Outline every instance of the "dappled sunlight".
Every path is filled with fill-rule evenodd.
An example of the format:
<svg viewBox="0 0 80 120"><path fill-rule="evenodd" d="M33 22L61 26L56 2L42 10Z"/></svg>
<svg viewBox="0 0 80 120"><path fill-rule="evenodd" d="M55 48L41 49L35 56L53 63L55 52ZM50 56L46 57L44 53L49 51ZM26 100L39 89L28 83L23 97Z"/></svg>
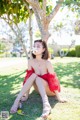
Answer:
<svg viewBox="0 0 80 120"><path fill-rule="evenodd" d="M65 76L63 77L59 80L64 81L68 80L69 77L67 76Z"/></svg>
<svg viewBox="0 0 80 120"><path fill-rule="evenodd" d="M78 115L80 112L80 106L79 108L80 102L80 63L78 62L70 62L69 64L69 60L64 63L65 60L62 57L61 62L59 61L58 60L53 62L53 66L54 70L56 73L59 79L61 87L61 91L60 96L61 94L62 98L66 98L68 101L68 102L63 104L58 102L55 98L55 96L53 97L49 97L49 101L52 108L51 112L52 114L52 119L50 120L56 120L57 117L57 120L62 120L66 119L71 118L72 114L74 114L74 119L76 119L76 116L79 117ZM14 70L13 67L11 65L10 68L6 69L6 67L3 72L3 68L0 76L0 110L5 110L10 111L10 109L16 97L20 91L22 87L23 80L25 76L26 73L25 68L20 70L17 70L15 67ZM32 87L30 91L29 97L27 101L23 103L22 107L23 113L24 111L26 115L22 116L18 114L17 113L12 115L10 114L9 120L18 120L16 119L25 120L41 120L40 117L40 116L42 113L42 100L39 94L35 91L33 87ZM1 72L1 68L0 70Z"/></svg>
<svg viewBox="0 0 80 120"><path fill-rule="evenodd" d="M79 80L80 82L80 77L79 72L80 74L79 68L80 70L80 64L76 62L72 63L68 63L64 64L65 63L60 64L62 63L57 63L55 67L53 64L54 68L55 72L56 72L61 84L66 87L80 88L80 84Z"/></svg>
<svg viewBox="0 0 80 120"><path fill-rule="evenodd" d="M12 119L13 115L8 114L10 115L9 116L8 120Z"/></svg>
<svg viewBox="0 0 80 120"><path fill-rule="evenodd" d="M64 58L58 57L54 57L54 59L50 61L53 63L62 63L60 64L65 63L63 64L69 63L80 62L80 58L78 57L69 57L71 58L67 57L62 57Z"/></svg>
<svg viewBox="0 0 80 120"><path fill-rule="evenodd" d="M21 90L21 86L17 85L15 87L11 87L14 89L11 91L10 90L10 94L15 94Z"/></svg>

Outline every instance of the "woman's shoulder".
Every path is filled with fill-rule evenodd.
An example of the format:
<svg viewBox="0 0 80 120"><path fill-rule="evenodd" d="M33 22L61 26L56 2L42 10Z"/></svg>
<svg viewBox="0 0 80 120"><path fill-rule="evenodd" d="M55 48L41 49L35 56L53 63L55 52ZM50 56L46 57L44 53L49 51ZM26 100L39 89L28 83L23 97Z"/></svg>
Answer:
<svg viewBox="0 0 80 120"><path fill-rule="evenodd" d="M51 61L50 60L46 60L46 64L51 64Z"/></svg>
<svg viewBox="0 0 80 120"><path fill-rule="evenodd" d="M35 60L33 59L29 59L28 62L28 64L30 64Z"/></svg>
<svg viewBox="0 0 80 120"><path fill-rule="evenodd" d="M46 65L51 65L51 61L50 60L46 60Z"/></svg>

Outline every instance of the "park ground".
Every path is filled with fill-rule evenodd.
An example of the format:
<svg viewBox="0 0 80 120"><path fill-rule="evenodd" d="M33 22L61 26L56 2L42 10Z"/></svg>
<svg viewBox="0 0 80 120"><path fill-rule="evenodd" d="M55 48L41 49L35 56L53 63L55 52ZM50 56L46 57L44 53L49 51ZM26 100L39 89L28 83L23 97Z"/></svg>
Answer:
<svg viewBox="0 0 80 120"><path fill-rule="evenodd" d="M54 70L57 74L58 77L60 81L61 87L61 95L62 97L67 99L67 103L60 103L56 101L54 97L49 97L49 101L50 103L52 108L51 115L48 119L51 120L80 120L80 58L76 58L66 57L62 58L56 57L52 60L51 60ZM0 58L0 112L3 111L9 111L13 102L16 97L16 96L20 90L21 89L23 80L26 73L27 65L27 59L25 58ZM33 88L31 88L30 95L28 101L24 103L22 109L25 113L24 117L20 115L16 113L17 114L9 114L9 120L40 120L39 116L41 115L42 109L42 105L40 95L35 92ZM0 119L1 120L1 117Z"/></svg>

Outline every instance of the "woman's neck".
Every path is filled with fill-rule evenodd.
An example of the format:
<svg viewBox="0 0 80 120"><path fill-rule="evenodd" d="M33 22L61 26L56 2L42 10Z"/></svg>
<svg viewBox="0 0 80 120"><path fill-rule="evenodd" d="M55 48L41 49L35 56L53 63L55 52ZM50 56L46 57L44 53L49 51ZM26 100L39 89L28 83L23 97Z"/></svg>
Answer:
<svg viewBox="0 0 80 120"><path fill-rule="evenodd" d="M36 58L36 60L42 60L42 55L37 55Z"/></svg>

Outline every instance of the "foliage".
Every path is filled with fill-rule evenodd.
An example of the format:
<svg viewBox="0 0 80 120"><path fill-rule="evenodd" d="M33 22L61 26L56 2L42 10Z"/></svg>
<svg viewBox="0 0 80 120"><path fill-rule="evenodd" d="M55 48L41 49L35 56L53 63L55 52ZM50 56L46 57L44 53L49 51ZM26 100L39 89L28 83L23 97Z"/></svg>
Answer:
<svg viewBox="0 0 80 120"><path fill-rule="evenodd" d="M26 21L30 14L29 14L28 8L29 8L29 3L28 2L26 2L27 0L7 0L5 1L5 0L0 0L0 17L5 17L5 20L7 18L7 22L8 20L11 20L9 21L9 24L12 24L13 21L15 24L20 23L21 21ZM48 19L44 19L45 16L47 17L49 15L53 16L53 14L52 13L57 13L57 11L58 9L55 9L55 6L53 5L52 0L46 0L48 2L46 3L46 7L44 7L44 9L42 8L42 4L44 4L42 3L43 1L42 0L37 1L37 2L39 2L40 6L42 8L43 11L45 9L45 11L41 13L44 13L46 11L46 15L42 17L42 21L41 18L40 19L37 19L38 22L38 25L41 33L41 36L43 38L44 41L44 39L43 36L46 36L44 35L45 31L47 34L46 34L47 37L45 37L47 39L50 36L48 32L48 30L45 30L44 29L42 30L43 27L46 29L46 28L48 28L48 27L44 27L46 25L47 26L50 22L52 20L53 17L49 17ZM79 0L72 0L70 1L70 0L65 0L64 4L63 5L65 7L65 6L68 6L69 8L72 8L72 10L76 11L76 12L80 10L78 9L80 5L79 2L80 3ZM37 11L36 13L37 13L37 18L41 17L40 15L41 12L39 12L37 11L37 7L35 11ZM47 20L46 22L44 22L42 24L45 24L45 25L42 25L42 28L41 28L41 23L43 20ZM61 27L63 27L63 24L61 24L59 26L57 26L58 28L60 30ZM33 5L35 4L32 2L32 4L30 4L33 9ZM58 2L56 3L56 6L58 5ZM31 9L32 12L34 11ZM34 1L36 3L36 0ZM51 18L50 20L49 18ZM44 30L44 32L42 32ZM47 24L44 23L47 23ZM28 6L28 8L27 7ZM34 7L35 8L35 6ZM61 8L59 7L59 8ZM33 4L33 5L32 4ZM61 6L61 5L60 5ZM56 7L57 8L57 7ZM46 9L45 9L46 8ZM53 11L54 10L54 11ZM40 24L39 24L40 23ZM40 25L40 26L39 25Z"/></svg>
<svg viewBox="0 0 80 120"><path fill-rule="evenodd" d="M53 55L53 49L50 47L48 47L48 49L51 55L52 53Z"/></svg>
<svg viewBox="0 0 80 120"><path fill-rule="evenodd" d="M68 6L68 8L74 12L76 12L80 13L80 0L65 0L64 3L64 7L67 6Z"/></svg>
<svg viewBox="0 0 80 120"><path fill-rule="evenodd" d="M48 16L51 12L53 8L53 6L51 5L47 5L46 8L46 13Z"/></svg>
<svg viewBox="0 0 80 120"><path fill-rule="evenodd" d="M75 31L75 34L80 35L80 20L77 20L75 23L75 29L74 27Z"/></svg>
<svg viewBox="0 0 80 120"><path fill-rule="evenodd" d="M35 33L35 37L40 38L41 36L41 34L39 30L38 29Z"/></svg>
<svg viewBox="0 0 80 120"><path fill-rule="evenodd" d="M72 48L68 51L68 49L67 48L63 48L62 50L65 55L67 52L69 53L65 56L72 57L76 57L76 52L75 48ZM58 54L60 54L59 51Z"/></svg>
<svg viewBox="0 0 80 120"><path fill-rule="evenodd" d="M68 52L67 56L72 57L76 57L76 52L75 48L71 48L73 49L70 49L69 54Z"/></svg>
<svg viewBox="0 0 80 120"><path fill-rule="evenodd" d="M0 53L3 53L5 51L6 45L5 43L1 42L0 43Z"/></svg>
<svg viewBox="0 0 80 120"><path fill-rule="evenodd" d="M8 18L10 18L13 22L17 24L18 23L21 21L27 21L25 20L29 17L29 13L27 9L26 8L25 3L24 5L23 0L11 0L13 1L8 0L4 1L6 0L0 0L0 16L4 16L2 15L7 14ZM12 23L11 21L10 25Z"/></svg>
<svg viewBox="0 0 80 120"><path fill-rule="evenodd" d="M10 15L10 19L12 19L15 23L19 23L21 21L27 21L25 20L29 17L29 13L27 9L26 4L28 6L30 5L26 2L25 4L24 1L25 0L5 0L7 1L3 0L0 0L0 16L1 16L5 14L7 14L9 18ZM75 11L76 9L76 13L78 10L79 12L80 2L79 0L65 0L63 6L67 6L73 10L71 11ZM47 2L46 9L46 14L48 15L52 12L53 8L53 5L52 0L48 0ZM42 0L39 0L40 5L42 6Z"/></svg>
<svg viewBox="0 0 80 120"><path fill-rule="evenodd" d="M78 45L75 47L76 51L76 57L80 57L80 45Z"/></svg>
<svg viewBox="0 0 80 120"><path fill-rule="evenodd" d="M80 57L80 45L76 45L78 46L75 46L75 48L71 48L68 53L67 56L70 57ZM64 53L64 54L69 50L67 48L63 48L62 50Z"/></svg>
<svg viewBox="0 0 80 120"><path fill-rule="evenodd" d="M54 25L53 23L54 27L53 31L57 31L55 32L61 31L64 26L63 22L62 23L61 21L57 23L56 21Z"/></svg>

